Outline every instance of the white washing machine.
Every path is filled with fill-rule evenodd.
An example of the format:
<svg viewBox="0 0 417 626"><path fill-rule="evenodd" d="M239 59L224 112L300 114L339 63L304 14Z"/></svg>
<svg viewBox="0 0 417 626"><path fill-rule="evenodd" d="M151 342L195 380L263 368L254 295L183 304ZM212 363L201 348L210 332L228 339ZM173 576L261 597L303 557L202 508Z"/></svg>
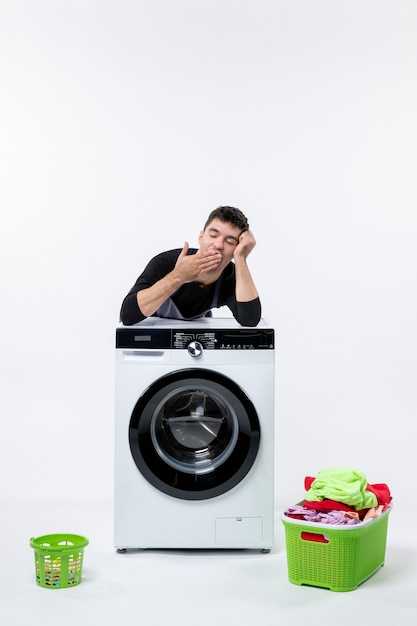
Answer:
<svg viewBox="0 0 417 626"><path fill-rule="evenodd" d="M119 552L133 548L223 549L252 549L269 550L273 546L274 526L274 374L275 344L274 331L263 319L256 328L241 327L233 319L212 317L190 322L152 318L131 327L120 326L116 330L115 415L115 478L114 543Z"/></svg>

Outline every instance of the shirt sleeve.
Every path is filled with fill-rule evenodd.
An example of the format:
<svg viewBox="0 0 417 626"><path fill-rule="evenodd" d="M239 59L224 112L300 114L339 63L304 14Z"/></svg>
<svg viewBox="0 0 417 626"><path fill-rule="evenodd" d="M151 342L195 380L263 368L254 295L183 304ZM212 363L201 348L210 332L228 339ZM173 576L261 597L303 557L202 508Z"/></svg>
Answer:
<svg viewBox="0 0 417 626"><path fill-rule="evenodd" d="M252 327L257 326L260 321L261 317L261 303L259 297L251 301L247 302L236 302L237 309L237 313L235 317L240 324L244 326Z"/></svg>
<svg viewBox="0 0 417 626"><path fill-rule="evenodd" d="M261 318L262 310L260 298L258 297L251 301L245 302L239 302L236 300L235 291L236 285L234 267L232 263L229 267L229 271L223 285L222 302L219 304L224 304L229 308L237 322L241 325L251 327L257 326Z"/></svg>
<svg viewBox="0 0 417 626"><path fill-rule="evenodd" d="M151 259L122 302L120 314L120 321L125 325L132 325L140 322L146 319L139 307L137 301L137 294L138 292L151 286L170 272L174 267L181 250L177 249L161 253Z"/></svg>

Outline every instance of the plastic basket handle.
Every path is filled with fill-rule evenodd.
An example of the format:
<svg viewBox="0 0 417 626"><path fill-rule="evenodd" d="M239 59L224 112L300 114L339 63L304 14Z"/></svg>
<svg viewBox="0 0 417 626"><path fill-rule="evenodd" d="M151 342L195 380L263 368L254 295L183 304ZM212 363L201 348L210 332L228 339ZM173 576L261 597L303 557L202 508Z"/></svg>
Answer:
<svg viewBox="0 0 417 626"><path fill-rule="evenodd" d="M52 545L47 543L37 544L34 546L36 550L44 552L59 552L71 550L75 544L71 542L61 543L56 545ZM34 539L31 540L34 541Z"/></svg>
<svg viewBox="0 0 417 626"><path fill-rule="evenodd" d="M301 539L307 541L322 543L329 543L329 537L325 534L302 531L301 534Z"/></svg>

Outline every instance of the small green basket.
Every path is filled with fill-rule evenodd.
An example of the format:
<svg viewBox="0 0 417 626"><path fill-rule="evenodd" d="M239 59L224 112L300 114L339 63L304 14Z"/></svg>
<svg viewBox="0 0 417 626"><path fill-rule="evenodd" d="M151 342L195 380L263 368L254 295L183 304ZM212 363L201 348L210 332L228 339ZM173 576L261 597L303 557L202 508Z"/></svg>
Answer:
<svg viewBox="0 0 417 626"><path fill-rule="evenodd" d="M84 551L89 542L87 538L73 534L52 534L30 539L30 544L34 551L36 581L39 586L46 588L53 589L73 587L81 583Z"/></svg>
<svg viewBox="0 0 417 626"><path fill-rule="evenodd" d="M290 582L297 585L307 585L327 588L333 591L350 591L355 589L363 582L370 577L384 564L386 545L388 518L391 507L385 510L378 518L355 525L331 525L294 519L283 514L281 518L285 528L288 576Z"/></svg>

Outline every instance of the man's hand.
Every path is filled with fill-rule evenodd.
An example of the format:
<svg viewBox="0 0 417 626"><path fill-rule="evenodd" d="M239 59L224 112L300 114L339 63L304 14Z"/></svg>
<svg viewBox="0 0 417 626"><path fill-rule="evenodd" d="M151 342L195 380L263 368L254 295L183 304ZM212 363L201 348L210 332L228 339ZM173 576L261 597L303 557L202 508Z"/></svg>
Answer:
<svg viewBox="0 0 417 626"><path fill-rule="evenodd" d="M246 259L249 254L253 249L255 247L256 243L255 237L251 231L245 231L241 233L239 238L239 242L236 247L233 254L235 260L240 258Z"/></svg>
<svg viewBox="0 0 417 626"><path fill-rule="evenodd" d="M239 238L239 242L234 251L233 257L234 256L236 276L236 298L238 302L247 302L255 299L259 295L250 273L247 263L247 257L256 245L256 241L251 231L244 231Z"/></svg>
<svg viewBox="0 0 417 626"><path fill-rule="evenodd" d="M182 250L177 260L175 267L174 272L179 278L183 284L202 279L207 272L211 272L216 270L222 261L222 255L217 251L212 249L202 254L199 249L196 254L188 255L189 246L188 242L185 242Z"/></svg>

